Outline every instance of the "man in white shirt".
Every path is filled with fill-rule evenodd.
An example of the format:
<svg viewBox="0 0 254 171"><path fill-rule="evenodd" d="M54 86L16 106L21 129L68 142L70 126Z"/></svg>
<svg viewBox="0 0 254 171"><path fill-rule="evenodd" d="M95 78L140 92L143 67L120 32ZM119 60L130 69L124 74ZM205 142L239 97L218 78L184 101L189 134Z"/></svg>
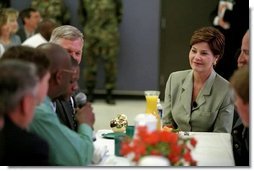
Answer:
<svg viewBox="0 0 254 171"><path fill-rule="evenodd" d="M51 34L54 28L56 28L57 25L56 22L51 19L44 19L43 21L39 23L37 31L38 33L25 40L22 44L23 45L30 46L35 48L40 45L49 41Z"/></svg>

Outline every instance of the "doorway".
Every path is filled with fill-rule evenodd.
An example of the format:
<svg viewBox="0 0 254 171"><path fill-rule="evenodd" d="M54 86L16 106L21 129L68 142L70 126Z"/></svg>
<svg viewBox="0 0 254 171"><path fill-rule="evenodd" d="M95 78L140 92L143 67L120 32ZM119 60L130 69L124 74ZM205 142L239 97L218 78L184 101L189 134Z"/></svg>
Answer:
<svg viewBox="0 0 254 171"><path fill-rule="evenodd" d="M189 50L189 42L193 31L201 27L206 26L211 26L213 21L209 18L212 12L217 9L218 0L161 0L161 7L160 44L159 74L160 98L164 100L164 96L165 86L170 73L176 71L190 69L188 56Z"/></svg>

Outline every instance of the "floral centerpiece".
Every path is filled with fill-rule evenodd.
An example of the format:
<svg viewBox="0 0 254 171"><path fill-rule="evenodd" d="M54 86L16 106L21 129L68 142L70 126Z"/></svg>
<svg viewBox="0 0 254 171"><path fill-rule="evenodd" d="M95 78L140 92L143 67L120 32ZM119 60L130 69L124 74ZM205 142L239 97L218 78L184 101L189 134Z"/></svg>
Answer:
<svg viewBox="0 0 254 171"><path fill-rule="evenodd" d="M141 126L137 128L137 132L136 136L132 139L128 138L123 141L121 145L120 154L129 158L135 163L138 164L138 162L142 157L151 155L162 156L168 159L170 164L173 166L186 166L184 165L195 166L197 162L192 158L191 154L191 150L195 148L197 142L194 138L190 137L184 137L177 133L169 131L163 130L158 130L151 132L147 130L146 126Z"/></svg>

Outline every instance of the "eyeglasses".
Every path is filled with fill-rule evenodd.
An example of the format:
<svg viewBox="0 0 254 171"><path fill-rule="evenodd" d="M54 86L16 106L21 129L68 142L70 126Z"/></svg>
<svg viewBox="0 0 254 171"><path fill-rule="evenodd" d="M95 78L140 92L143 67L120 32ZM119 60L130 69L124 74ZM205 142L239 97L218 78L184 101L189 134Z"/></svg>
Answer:
<svg viewBox="0 0 254 171"><path fill-rule="evenodd" d="M75 74L76 72L76 70L64 69L61 70L68 73Z"/></svg>

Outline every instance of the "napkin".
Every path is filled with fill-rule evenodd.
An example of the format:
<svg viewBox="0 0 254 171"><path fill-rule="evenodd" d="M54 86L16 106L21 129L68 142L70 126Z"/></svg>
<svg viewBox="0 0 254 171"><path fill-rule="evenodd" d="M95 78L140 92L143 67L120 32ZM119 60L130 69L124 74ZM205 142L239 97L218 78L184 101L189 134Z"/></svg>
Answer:
<svg viewBox="0 0 254 171"><path fill-rule="evenodd" d="M105 157L108 152L108 149L106 145L103 145L97 141L96 141L92 144L94 144L94 152L92 162L93 164L97 164L101 162L104 157Z"/></svg>

